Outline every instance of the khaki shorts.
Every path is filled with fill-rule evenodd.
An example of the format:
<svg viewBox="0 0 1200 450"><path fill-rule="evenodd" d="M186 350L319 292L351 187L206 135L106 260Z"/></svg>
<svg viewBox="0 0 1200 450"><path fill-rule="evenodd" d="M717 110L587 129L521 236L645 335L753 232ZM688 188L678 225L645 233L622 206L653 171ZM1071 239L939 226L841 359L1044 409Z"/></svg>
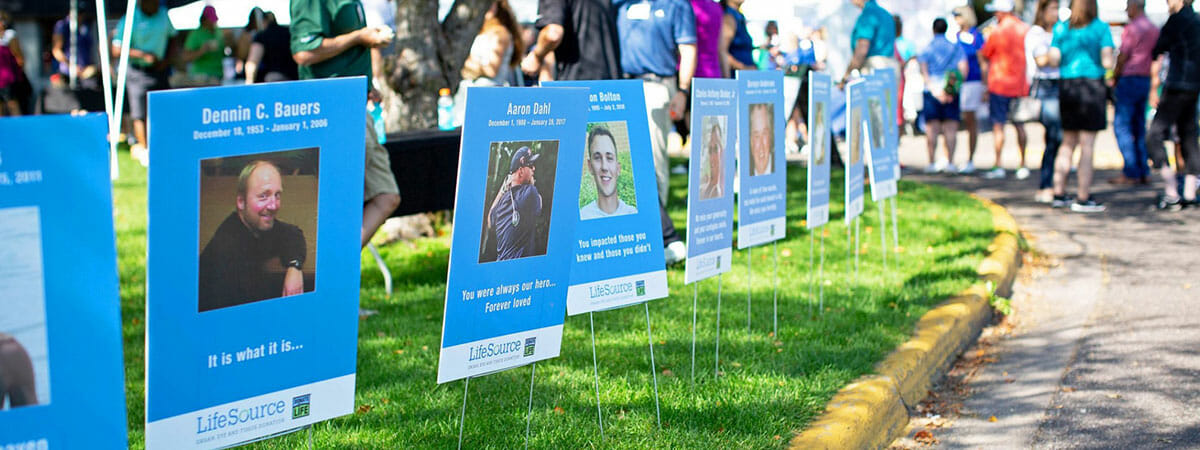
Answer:
<svg viewBox="0 0 1200 450"><path fill-rule="evenodd" d="M388 152L383 146L379 144L378 139L371 116L367 114L366 119L364 189L363 203L383 194L400 194L397 184L392 171Z"/></svg>

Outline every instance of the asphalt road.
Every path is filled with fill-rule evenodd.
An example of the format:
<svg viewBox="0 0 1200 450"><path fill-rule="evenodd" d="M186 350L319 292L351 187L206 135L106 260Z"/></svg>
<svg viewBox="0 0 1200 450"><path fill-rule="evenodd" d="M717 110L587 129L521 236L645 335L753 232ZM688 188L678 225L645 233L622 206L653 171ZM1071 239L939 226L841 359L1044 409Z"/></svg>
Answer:
<svg viewBox="0 0 1200 450"><path fill-rule="evenodd" d="M972 394L964 403L964 413L952 426L938 431L939 446L946 448L1200 448L1200 208L1170 213L1152 210L1156 187L1115 188L1104 181L1120 172L1108 169L1098 174L1094 196L1108 205L1107 213L1077 214L1033 202L1037 175L1027 180L985 180L979 176L923 175L916 173L926 162L924 138L904 137L900 158L913 172L906 177L976 193L1004 205L1031 236L1034 247L1060 263L1045 274L1014 287L1014 306L1018 325L1011 337L997 344L996 361L985 367L969 386ZM1097 158L1101 167L1118 168L1120 160L1110 129L1099 136ZM976 165L990 168L993 159L990 135L980 139ZM1016 152L1011 140L1002 161L1009 167L1016 165ZM960 155L967 139L960 134ZM1030 136L1038 144L1041 136Z"/></svg>

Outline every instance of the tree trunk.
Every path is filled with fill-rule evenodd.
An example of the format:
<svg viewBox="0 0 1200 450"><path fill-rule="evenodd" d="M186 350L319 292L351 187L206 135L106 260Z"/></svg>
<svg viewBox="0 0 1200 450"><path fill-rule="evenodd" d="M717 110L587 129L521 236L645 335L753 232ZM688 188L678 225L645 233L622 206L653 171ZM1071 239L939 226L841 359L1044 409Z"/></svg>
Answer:
<svg viewBox="0 0 1200 450"><path fill-rule="evenodd" d="M446 88L456 91L461 78L460 73L474 38L480 29L486 12L493 0L455 0L443 24L437 22L438 0L395 0L397 4L396 37L393 46L385 51L383 69L386 80L382 94L385 110L385 124L388 132L434 128L437 124L437 102L439 89Z"/></svg>

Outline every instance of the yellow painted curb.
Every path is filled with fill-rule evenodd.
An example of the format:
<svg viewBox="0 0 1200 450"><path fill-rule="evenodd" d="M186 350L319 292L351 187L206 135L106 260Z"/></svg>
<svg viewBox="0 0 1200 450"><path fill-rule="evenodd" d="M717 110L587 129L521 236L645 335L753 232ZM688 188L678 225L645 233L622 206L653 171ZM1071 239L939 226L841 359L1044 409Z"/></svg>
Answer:
<svg viewBox="0 0 1200 450"><path fill-rule="evenodd" d="M1020 259L1019 235L1015 220L1004 208L986 199L972 195L991 211L996 236L988 248L989 253L978 269L980 281L926 313L918 322L912 338L899 346L876 366L876 374L863 377L839 391L830 401L824 413L804 430L789 441L789 449L866 449L886 447L903 432L908 420L908 407L916 405L926 394L934 381L975 338L993 315L988 302L991 287L1005 294L1015 276Z"/></svg>

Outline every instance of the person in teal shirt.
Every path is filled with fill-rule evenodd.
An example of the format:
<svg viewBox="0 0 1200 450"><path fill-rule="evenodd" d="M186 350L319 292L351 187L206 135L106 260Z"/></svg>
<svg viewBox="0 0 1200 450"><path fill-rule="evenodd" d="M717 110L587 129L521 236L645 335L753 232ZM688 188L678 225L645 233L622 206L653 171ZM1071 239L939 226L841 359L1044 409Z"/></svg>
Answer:
<svg viewBox="0 0 1200 450"><path fill-rule="evenodd" d="M865 68L877 69L886 67L898 69L898 65L894 58L896 31L893 16L874 0L848 0L856 6L862 8L862 12L856 21L851 34L851 39L853 50L853 56L838 87L842 89L853 71Z"/></svg>
<svg viewBox="0 0 1200 450"><path fill-rule="evenodd" d="M148 165L148 154L146 126L147 100L148 92L170 88L168 77L172 54L179 49L176 45L171 51L171 40L177 32L169 20L166 9L161 7L158 0L139 0L134 11L129 43L122 43L126 17L120 18L112 35L112 58L119 58L125 46L122 44L128 44L128 69L126 77L126 94L136 142L131 145L131 155L144 165Z"/></svg>
<svg viewBox="0 0 1200 450"><path fill-rule="evenodd" d="M1108 25L1097 18L1097 0L1073 0L1070 19L1056 24L1053 29L1050 57L1051 63L1057 62L1060 69L1060 108L1063 132L1063 142L1056 158L1053 182L1053 207L1063 208L1069 206L1073 212L1092 213L1105 211L1105 206L1091 197L1091 185L1094 173L1093 160L1096 132L1106 129L1107 121L1106 109L1107 89L1104 80L1106 72L1115 66L1113 40ZM1080 150L1077 197L1072 202L1066 193L1066 184L1077 145Z"/></svg>

